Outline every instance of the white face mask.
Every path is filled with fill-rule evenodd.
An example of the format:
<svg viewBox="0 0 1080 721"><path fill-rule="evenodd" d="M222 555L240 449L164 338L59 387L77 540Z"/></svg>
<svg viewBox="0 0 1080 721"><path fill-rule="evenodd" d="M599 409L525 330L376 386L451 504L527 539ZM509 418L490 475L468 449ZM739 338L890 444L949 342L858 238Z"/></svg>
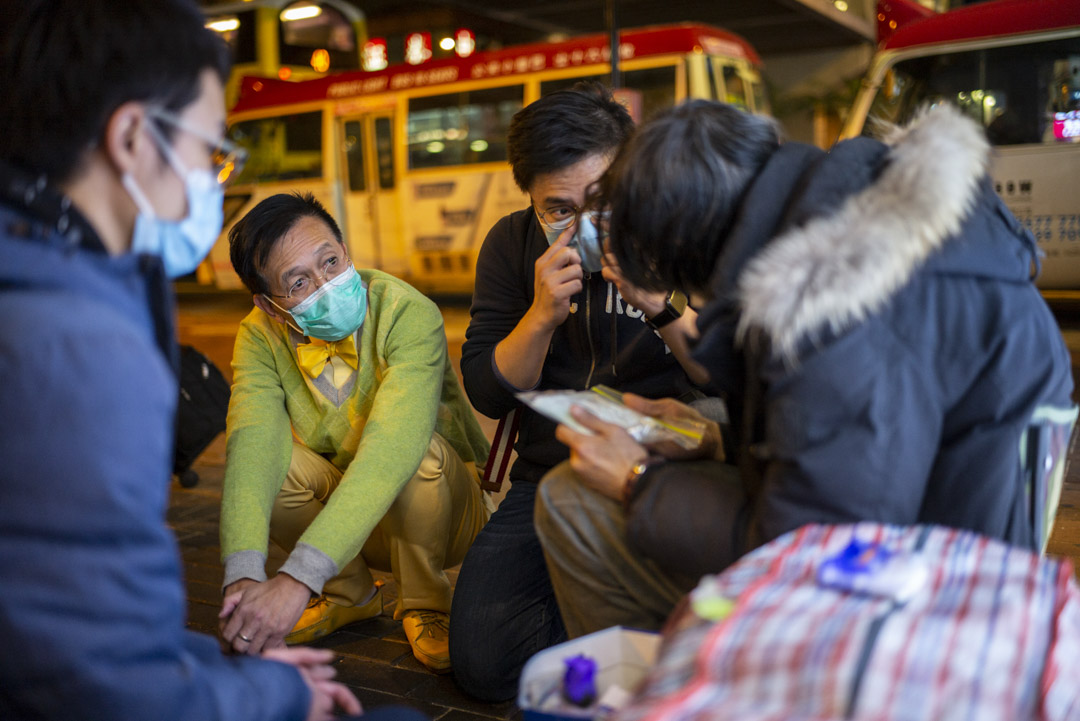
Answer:
<svg viewBox="0 0 1080 721"><path fill-rule="evenodd" d="M176 174L183 180L188 211L186 217L178 221L165 220L158 217L147 197L139 187L130 173L125 173L120 180L138 209L132 240L132 252L158 255L162 260L166 274L174 278L193 272L215 243L223 225L223 208L224 188L218 181L218 175L209 169L188 170L151 120L146 127ZM151 111L147 116L168 122L180 130L203 136L163 111Z"/></svg>
<svg viewBox="0 0 1080 721"><path fill-rule="evenodd" d="M593 212L583 212L580 216L574 229L574 235L568 246L576 249L581 257L583 271L593 273L602 271L603 245L598 228L593 220ZM549 245L553 244L565 229L554 229L541 219L540 224Z"/></svg>
<svg viewBox="0 0 1080 721"><path fill-rule="evenodd" d="M184 172L181 168L176 171L184 181L188 212L186 217L178 221L171 221L158 218L148 200L129 173L122 176L122 182L140 210L136 219L132 243L132 252L153 254L161 257L167 276L176 278L193 272L215 243L223 225L223 190L210 170L195 170Z"/></svg>

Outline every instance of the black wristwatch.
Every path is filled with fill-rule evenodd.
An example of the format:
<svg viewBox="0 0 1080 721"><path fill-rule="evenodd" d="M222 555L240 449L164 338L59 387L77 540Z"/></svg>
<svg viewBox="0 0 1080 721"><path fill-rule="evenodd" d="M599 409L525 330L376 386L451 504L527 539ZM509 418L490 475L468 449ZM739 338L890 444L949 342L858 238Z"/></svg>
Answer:
<svg viewBox="0 0 1080 721"><path fill-rule="evenodd" d="M663 310L650 318L646 318L647 324L656 331L681 317L684 312L687 305L687 297L682 291L674 290L667 294L665 298L665 306Z"/></svg>

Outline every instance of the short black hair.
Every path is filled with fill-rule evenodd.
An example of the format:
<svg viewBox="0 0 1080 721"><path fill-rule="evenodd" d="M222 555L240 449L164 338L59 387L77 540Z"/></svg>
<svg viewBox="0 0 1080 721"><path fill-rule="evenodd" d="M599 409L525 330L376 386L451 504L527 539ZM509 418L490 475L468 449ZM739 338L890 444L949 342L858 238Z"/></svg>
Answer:
<svg viewBox="0 0 1080 721"><path fill-rule="evenodd" d="M616 157L602 181L601 202L611 209L609 243L624 276L631 282L650 290L707 291L710 277L745 190L780 143L778 125L769 118L748 113L728 104L698 100L671 108L644 125Z"/></svg>
<svg viewBox="0 0 1080 721"><path fill-rule="evenodd" d="M221 37L204 27L205 18L193 0L0 0L0 68L0 95L3 99L0 124L0 157L30 173L46 175L53 183L63 183L75 174L87 151L100 141L110 116L121 105L132 100L153 103L177 113L199 98L201 72L212 68L224 84L229 74L230 52ZM169 139L172 129L163 124L162 130Z"/></svg>
<svg viewBox="0 0 1080 721"><path fill-rule="evenodd" d="M634 131L634 123L625 106L614 99L606 87L595 81L581 81L569 89L557 91L540 98L515 114L508 129L507 152L514 179L521 190L527 193L538 175L564 169L589 156L601 153L614 153Z"/></svg>
<svg viewBox="0 0 1080 721"><path fill-rule="evenodd" d="M323 221L330 229L338 242L343 244L343 235L336 221L319 201L310 193L279 193L261 201L229 230L230 258L234 269L247 288L254 294L269 294L269 285L262 273L273 249L301 218L310 217Z"/></svg>

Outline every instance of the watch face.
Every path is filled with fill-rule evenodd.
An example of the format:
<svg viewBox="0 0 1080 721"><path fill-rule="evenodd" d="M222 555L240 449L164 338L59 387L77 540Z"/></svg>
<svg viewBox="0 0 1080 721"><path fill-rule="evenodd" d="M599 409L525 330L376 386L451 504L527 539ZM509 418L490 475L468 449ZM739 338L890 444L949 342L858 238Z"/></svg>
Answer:
<svg viewBox="0 0 1080 721"><path fill-rule="evenodd" d="M665 300L665 307L677 317L681 317L685 310L687 303L687 298L685 294L680 291L671 291L667 296Z"/></svg>

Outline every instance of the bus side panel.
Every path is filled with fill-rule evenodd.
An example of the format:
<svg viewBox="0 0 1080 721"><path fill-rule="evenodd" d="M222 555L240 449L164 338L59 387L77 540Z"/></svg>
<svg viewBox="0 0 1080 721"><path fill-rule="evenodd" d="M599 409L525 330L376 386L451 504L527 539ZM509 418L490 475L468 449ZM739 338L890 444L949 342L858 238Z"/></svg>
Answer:
<svg viewBox="0 0 1080 721"><path fill-rule="evenodd" d="M1043 289L1080 289L1080 212L1077 207L1077 180L1080 176L1080 144L1059 145L998 147L991 171L996 189L1010 209L1024 225L1030 229L1045 255L1037 285Z"/></svg>
<svg viewBox="0 0 1080 721"><path fill-rule="evenodd" d="M476 255L488 230L503 215L523 207L529 201L515 188L509 171L476 171L459 168L452 174L434 174L411 178L404 183L406 213L404 219L406 243L409 250L411 275L415 285L426 292L469 293L472 289Z"/></svg>

